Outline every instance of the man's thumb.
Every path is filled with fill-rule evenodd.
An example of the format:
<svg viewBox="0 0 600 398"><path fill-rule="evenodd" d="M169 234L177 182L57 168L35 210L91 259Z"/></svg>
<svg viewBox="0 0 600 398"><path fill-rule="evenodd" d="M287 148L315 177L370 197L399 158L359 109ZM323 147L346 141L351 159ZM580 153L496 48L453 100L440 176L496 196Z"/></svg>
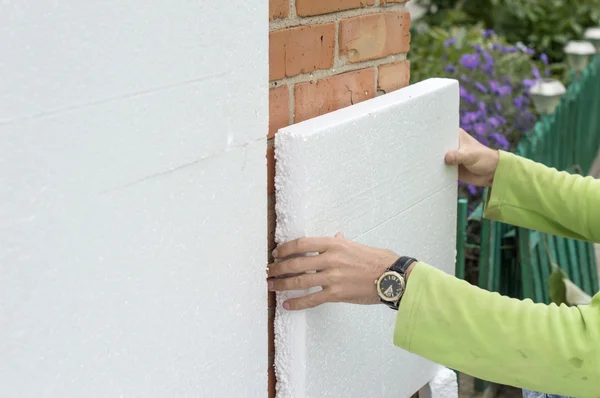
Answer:
<svg viewBox="0 0 600 398"><path fill-rule="evenodd" d="M460 149L458 150L449 151L446 155L445 158L446 163L450 165L459 165L467 163L469 159L469 155L462 150Z"/></svg>

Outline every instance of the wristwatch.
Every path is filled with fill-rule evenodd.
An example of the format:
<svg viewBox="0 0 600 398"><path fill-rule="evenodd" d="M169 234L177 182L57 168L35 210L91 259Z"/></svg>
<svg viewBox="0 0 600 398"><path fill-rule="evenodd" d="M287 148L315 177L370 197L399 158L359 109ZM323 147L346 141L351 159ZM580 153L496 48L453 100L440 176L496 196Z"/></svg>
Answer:
<svg viewBox="0 0 600 398"><path fill-rule="evenodd" d="M374 283L375 283L380 300L389 307L394 310L398 310L399 305L406 288L406 272L410 265L419 260L409 257L400 257L397 261L382 274Z"/></svg>

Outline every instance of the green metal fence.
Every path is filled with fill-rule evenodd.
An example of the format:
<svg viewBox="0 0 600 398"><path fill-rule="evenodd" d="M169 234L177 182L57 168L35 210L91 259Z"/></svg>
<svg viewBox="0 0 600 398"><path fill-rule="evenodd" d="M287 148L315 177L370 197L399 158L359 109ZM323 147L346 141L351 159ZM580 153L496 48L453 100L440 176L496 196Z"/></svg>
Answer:
<svg viewBox="0 0 600 398"><path fill-rule="evenodd" d="M478 274L476 283L482 288L517 298L529 298L536 302L549 303L548 279L554 267L560 267L572 281L588 294L593 295L599 291L596 259L593 244L559 237L484 219L477 209L468 219L466 199L460 199L458 204L456 276L465 279L465 253L470 249L479 250ZM572 81L553 114L541 118L531 133L519 144L516 154L558 169L574 173L588 174L600 147L600 54L592 60L586 70L578 76L573 75ZM476 245L467 241L467 227L469 222L480 222L480 243ZM477 379L475 388L481 391L486 383Z"/></svg>

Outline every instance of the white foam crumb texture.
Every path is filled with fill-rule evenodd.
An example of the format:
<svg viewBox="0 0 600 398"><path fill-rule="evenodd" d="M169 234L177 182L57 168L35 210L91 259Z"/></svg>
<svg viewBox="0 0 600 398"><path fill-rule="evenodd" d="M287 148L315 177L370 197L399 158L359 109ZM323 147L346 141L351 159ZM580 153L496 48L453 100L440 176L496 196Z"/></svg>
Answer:
<svg viewBox="0 0 600 398"><path fill-rule="evenodd" d="M402 255L410 255L454 274L456 217L456 169L444 165L444 153L458 146L458 82L445 79L431 79L395 92L310 120L280 130L275 137L276 171L276 242L283 242L306 236L330 236L343 231L347 238L369 245L388 248ZM433 378L437 369L434 364L394 347L392 341L395 313L384 306L362 306L331 304L303 312L287 312L280 307L287 297L303 295L305 291L279 294L275 327L277 398L318 397L408 397Z"/></svg>
<svg viewBox="0 0 600 398"><path fill-rule="evenodd" d="M440 366L432 380L423 388L419 392L419 398L458 398L459 396L458 380L455 372L445 367Z"/></svg>

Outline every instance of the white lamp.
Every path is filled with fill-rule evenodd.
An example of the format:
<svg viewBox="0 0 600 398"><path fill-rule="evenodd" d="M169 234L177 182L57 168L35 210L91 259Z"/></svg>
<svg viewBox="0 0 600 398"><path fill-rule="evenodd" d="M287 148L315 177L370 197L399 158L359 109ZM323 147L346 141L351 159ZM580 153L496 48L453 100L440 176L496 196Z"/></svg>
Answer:
<svg viewBox="0 0 600 398"><path fill-rule="evenodd" d="M552 114L556 108L562 95L566 93L566 88L559 80L553 79L541 79L530 90L530 94L536 109L540 114Z"/></svg>
<svg viewBox="0 0 600 398"><path fill-rule="evenodd" d="M564 50L567 55L567 60L570 67L578 73L583 71L587 66L589 62L591 56L596 53L596 49L593 44L588 41L569 41L565 47Z"/></svg>
<svg viewBox="0 0 600 398"><path fill-rule="evenodd" d="M585 40L590 42L595 46L596 50L596 52L600 52L600 27L591 27L593 28L588 28L584 33L584 38Z"/></svg>

